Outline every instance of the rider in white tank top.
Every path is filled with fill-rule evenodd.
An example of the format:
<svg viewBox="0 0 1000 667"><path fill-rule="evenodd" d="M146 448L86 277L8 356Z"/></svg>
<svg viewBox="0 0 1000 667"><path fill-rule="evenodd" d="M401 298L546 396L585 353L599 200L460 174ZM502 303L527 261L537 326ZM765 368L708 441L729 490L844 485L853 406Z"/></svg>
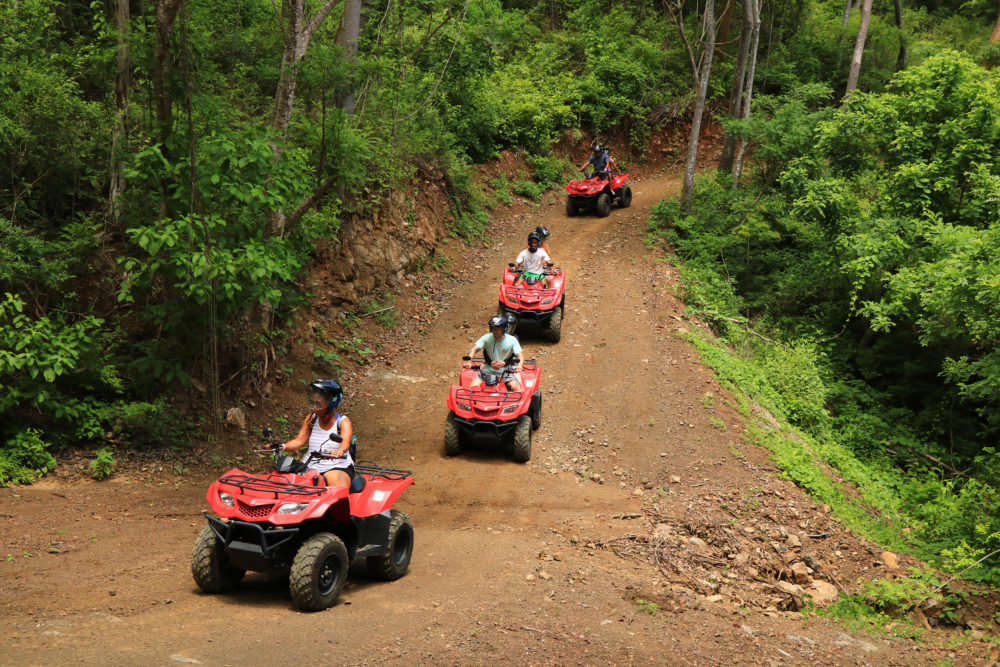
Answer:
<svg viewBox="0 0 1000 667"><path fill-rule="evenodd" d="M340 444L329 439L330 434L340 435L339 429L340 423L344 416L338 413L331 428L327 430L322 428L318 419L314 421L309 437L307 454L303 457L304 461L310 452L331 453L339 448ZM345 469L354 464L349 449L341 459L322 459L314 458L309 464L310 468L322 473L335 469Z"/></svg>

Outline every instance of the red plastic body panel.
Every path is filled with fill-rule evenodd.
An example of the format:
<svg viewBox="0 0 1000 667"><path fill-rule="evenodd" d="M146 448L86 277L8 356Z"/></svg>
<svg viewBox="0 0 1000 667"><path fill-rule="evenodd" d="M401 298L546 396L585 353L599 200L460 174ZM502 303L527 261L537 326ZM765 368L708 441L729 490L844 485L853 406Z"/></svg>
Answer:
<svg viewBox="0 0 1000 667"><path fill-rule="evenodd" d="M474 369L462 369L458 385L452 385L448 397L448 407L459 417L472 420L486 420L506 422L515 421L520 416L529 412L532 397L539 388L541 373L541 369L537 362L525 361L521 373L523 390L515 392L507 391L504 386L489 387L482 385L474 389L469 388L478 371ZM505 415L503 409L517 406ZM460 403L470 409L459 406Z"/></svg>
<svg viewBox="0 0 1000 667"><path fill-rule="evenodd" d="M350 494L347 487L312 486L313 474L274 473L263 475L253 475L237 469L231 469L208 487L206 498L212 510L221 517L251 522L264 522L279 526L295 525L309 519L326 518L339 522L348 522L351 515L358 517L370 516L389 509L402 492L415 482L411 477L400 479L387 479L374 475L365 474L366 486L360 493ZM224 482L224 478L242 476L255 481L255 486L266 487L269 490L245 489ZM280 514L277 509L288 503L306 504L305 508L293 514ZM221 491L234 497L234 506L225 505L220 498Z"/></svg>
<svg viewBox="0 0 1000 667"><path fill-rule="evenodd" d="M594 177L586 179L570 181L567 185L566 190L569 194L587 196L596 196L609 189L609 182L605 179L601 179ZM623 185L630 175L626 173L616 173L611 176L610 188L617 189Z"/></svg>
<svg viewBox="0 0 1000 667"><path fill-rule="evenodd" d="M504 274L503 283L499 289L498 300L511 310L527 310L542 311L551 310L557 307L562 303L565 287L565 273L560 270L550 275L551 286L545 289L540 281L534 285L528 285L522 281L518 286L513 286L514 279L517 274L508 267Z"/></svg>

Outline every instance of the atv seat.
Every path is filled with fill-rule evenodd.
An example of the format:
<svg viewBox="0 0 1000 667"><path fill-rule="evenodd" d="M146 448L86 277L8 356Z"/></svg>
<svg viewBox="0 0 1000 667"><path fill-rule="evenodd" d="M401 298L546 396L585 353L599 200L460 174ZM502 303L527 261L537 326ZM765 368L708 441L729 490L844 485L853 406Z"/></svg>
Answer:
<svg viewBox="0 0 1000 667"><path fill-rule="evenodd" d="M349 489L350 494L360 493L366 486L366 478L354 468L352 476L352 480Z"/></svg>

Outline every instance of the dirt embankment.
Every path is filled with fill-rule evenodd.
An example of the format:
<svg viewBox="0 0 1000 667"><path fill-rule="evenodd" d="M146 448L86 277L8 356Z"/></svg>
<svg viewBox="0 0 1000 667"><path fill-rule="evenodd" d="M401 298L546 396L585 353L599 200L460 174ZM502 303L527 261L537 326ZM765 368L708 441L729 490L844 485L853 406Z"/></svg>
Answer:
<svg viewBox="0 0 1000 667"><path fill-rule="evenodd" d="M445 272L430 269L414 277L398 304L397 325L357 374L347 374L347 410L361 435L361 456L414 471L416 483L398 502L416 525L416 551L409 575L391 585L369 581L362 568L353 574L338 605L320 614L298 614L291 606L286 580L250 575L233 595L200 594L189 575L190 548L203 523L204 489L223 461L203 460L188 478L150 470L147 477L123 475L104 483L43 482L30 488L0 490L4 585L0 597L4 664L95 663L275 664L293 658L331 663L576 664L978 664L989 656L984 645L928 630L922 642L850 632L837 623L792 611L798 604L792 585L850 591L858 577L889 569L878 548L842 530L836 519L779 476L764 452L741 442L741 421L720 385L675 332L689 325L672 290L677 273L643 245L648 209L680 187L676 172L635 180L635 204L606 218L565 218L560 197L554 195L539 206L519 205L493 224L490 244L475 250L452 244ZM522 336L526 354L541 363L544 414L529 464L515 464L501 451L481 450L446 459L442 454L445 396L462 356L495 310L497 277L538 223L550 227L554 259L567 271L568 289L562 342L553 345ZM301 391L291 382L249 415L252 426L279 425L282 415L293 421L303 412Z"/></svg>

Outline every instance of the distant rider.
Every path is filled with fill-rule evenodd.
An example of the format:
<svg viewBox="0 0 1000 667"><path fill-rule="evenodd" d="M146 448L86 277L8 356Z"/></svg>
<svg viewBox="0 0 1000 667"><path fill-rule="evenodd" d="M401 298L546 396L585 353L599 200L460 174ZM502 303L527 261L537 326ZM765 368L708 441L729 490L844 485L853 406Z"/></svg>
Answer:
<svg viewBox="0 0 1000 667"><path fill-rule="evenodd" d="M499 380L507 367L507 362L512 356L521 356L522 350L517 337L507 333L509 322L506 316L496 315L489 320L490 333L485 334L475 342L468 356L475 357L482 351L485 361L481 366L479 372L470 384L470 388L482 385L486 376L495 376ZM514 369L516 375L507 381L508 389L512 391L520 391L522 387L520 373L522 364L520 360ZM468 368L472 366L472 361L466 361L463 367Z"/></svg>
<svg viewBox="0 0 1000 667"><path fill-rule="evenodd" d="M528 247L519 254L515 263L515 269L521 272L514 278L514 285L519 284L523 279L531 277L542 281L543 287L548 288L550 284L550 278L544 273L545 265L552 260L547 252L539 247L541 239L538 233L532 232L527 236Z"/></svg>
<svg viewBox="0 0 1000 667"><path fill-rule="evenodd" d="M614 191L611 187L611 179L609 173L609 168L618 168L611 156L609 150L599 144L594 144L592 156L579 169L585 172L587 165L593 165L593 177L604 179L608 181L611 194L614 195Z"/></svg>
<svg viewBox="0 0 1000 667"><path fill-rule="evenodd" d="M544 226L539 225L534 231L540 238L540 248L550 255L549 261L555 261L551 259L551 251L548 243L548 239L550 236L550 231Z"/></svg>
<svg viewBox="0 0 1000 667"><path fill-rule="evenodd" d="M350 486L354 471L354 463L350 453L350 445L353 434L351 420L335 411L344 397L340 384L333 379L316 379L309 386L309 397L311 412L307 415L297 436L282 445L284 451L294 452L308 444L307 453L318 452L330 455L336 458L321 458L313 457L308 463L309 468L320 473L328 486ZM342 441L337 443L329 439L331 433L341 436Z"/></svg>

